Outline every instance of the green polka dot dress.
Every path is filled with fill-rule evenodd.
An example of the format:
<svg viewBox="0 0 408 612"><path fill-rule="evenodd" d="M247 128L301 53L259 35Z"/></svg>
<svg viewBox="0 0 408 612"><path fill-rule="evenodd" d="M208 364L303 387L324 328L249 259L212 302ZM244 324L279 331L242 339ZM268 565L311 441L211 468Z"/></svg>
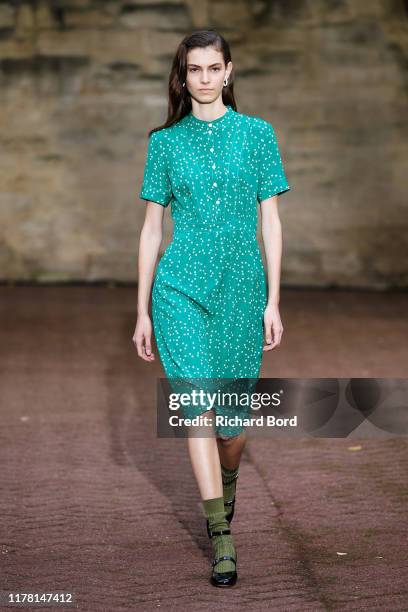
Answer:
<svg viewBox="0 0 408 612"><path fill-rule="evenodd" d="M158 263L152 290L152 311L154 332L161 361L167 377L187 380L204 379L258 379L264 345L263 318L267 297L265 273L256 234L259 202L269 197L289 191L274 129L271 124L259 117L241 114L228 105L225 114L212 121L198 119L191 112L174 125L150 134L140 198L153 201L165 207L171 204L174 237ZM243 428L226 426L218 429L226 437L238 434ZM200 405L195 412L201 413L207 408Z"/></svg>

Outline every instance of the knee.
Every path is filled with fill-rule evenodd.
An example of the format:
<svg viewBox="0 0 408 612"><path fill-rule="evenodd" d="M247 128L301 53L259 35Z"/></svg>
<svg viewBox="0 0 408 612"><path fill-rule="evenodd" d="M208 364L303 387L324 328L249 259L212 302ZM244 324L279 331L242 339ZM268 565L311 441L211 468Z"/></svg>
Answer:
<svg viewBox="0 0 408 612"><path fill-rule="evenodd" d="M243 436L243 432L239 433L239 434L227 437L223 437L219 434L217 437L222 447L227 447L235 443L237 439L241 438Z"/></svg>
<svg viewBox="0 0 408 612"><path fill-rule="evenodd" d="M232 442L233 442L235 438L233 437L226 438L219 436L218 435L218 439L221 445L221 446L226 447L230 446Z"/></svg>

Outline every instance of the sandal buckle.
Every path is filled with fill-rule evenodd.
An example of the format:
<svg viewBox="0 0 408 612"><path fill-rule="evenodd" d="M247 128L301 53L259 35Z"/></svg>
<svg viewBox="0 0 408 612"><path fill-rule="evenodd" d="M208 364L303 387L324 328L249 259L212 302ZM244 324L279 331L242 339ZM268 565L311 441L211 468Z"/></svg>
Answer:
<svg viewBox="0 0 408 612"><path fill-rule="evenodd" d="M211 537L221 535L227 535L231 533L231 530L229 529L222 529L224 530L214 531L210 530L209 532L209 536Z"/></svg>
<svg viewBox="0 0 408 612"><path fill-rule="evenodd" d="M212 565L213 567L223 560L228 560L232 561L236 564L237 563L235 558L229 555L224 555L213 560Z"/></svg>

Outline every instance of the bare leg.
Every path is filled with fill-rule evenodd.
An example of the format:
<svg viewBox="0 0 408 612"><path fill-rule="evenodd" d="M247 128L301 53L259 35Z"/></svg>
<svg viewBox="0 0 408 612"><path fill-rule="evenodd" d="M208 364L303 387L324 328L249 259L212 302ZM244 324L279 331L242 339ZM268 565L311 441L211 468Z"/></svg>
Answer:
<svg viewBox="0 0 408 612"><path fill-rule="evenodd" d="M197 482L202 500L217 498L223 496L223 491L220 461L216 439L212 427L206 427L204 426L199 429L194 428L195 436L200 431L205 432L205 437L188 436L188 447L192 468ZM207 416L213 416L213 411L208 411Z"/></svg>
<svg viewBox="0 0 408 612"><path fill-rule="evenodd" d="M247 438L244 430L237 436L225 439L217 437L217 442L220 461L225 468L232 470L239 466L242 453L245 447Z"/></svg>
<svg viewBox="0 0 408 612"><path fill-rule="evenodd" d="M221 468L220 462L228 469L234 469L239 466L242 454L247 440L245 431L241 432L237 437L223 439L219 437L215 437L212 427L206 427L204 426L199 429L194 428L195 436L188 436L188 448L192 467L202 499L212 499L223 495ZM195 437L199 431L205 432L205 437ZM208 416L214 415L212 411L209 411Z"/></svg>

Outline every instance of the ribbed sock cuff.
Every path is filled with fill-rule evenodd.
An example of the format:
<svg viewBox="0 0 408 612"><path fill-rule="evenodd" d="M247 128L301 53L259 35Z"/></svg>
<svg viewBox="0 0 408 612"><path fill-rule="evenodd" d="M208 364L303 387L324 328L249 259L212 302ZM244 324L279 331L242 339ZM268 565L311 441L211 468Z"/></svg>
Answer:
<svg viewBox="0 0 408 612"><path fill-rule="evenodd" d="M205 514L207 518L211 518L212 516L217 515L224 512L224 500L223 496L221 497L204 500L202 500L203 507Z"/></svg>
<svg viewBox="0 0 408 612"><path fill-rule="evenodd" d="M221 464L221 468L222 478L224 484L229 484L235 479L239 472L239 465L238 467L231 470L225 467Z"/></svg>

